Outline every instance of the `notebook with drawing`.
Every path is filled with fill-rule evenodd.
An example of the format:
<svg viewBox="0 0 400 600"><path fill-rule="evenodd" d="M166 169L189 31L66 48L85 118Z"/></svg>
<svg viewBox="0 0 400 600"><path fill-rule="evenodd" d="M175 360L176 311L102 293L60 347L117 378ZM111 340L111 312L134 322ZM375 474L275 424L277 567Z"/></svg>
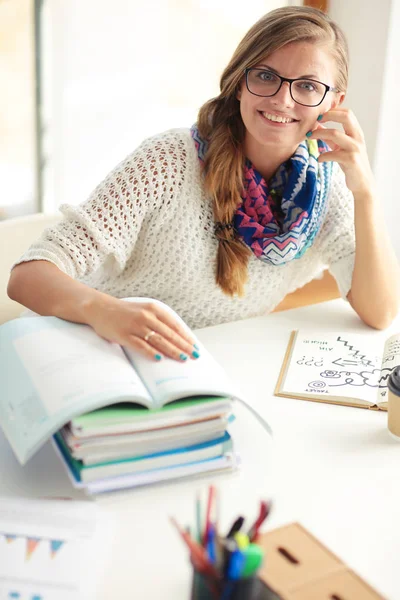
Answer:
<svg viewBox="0 0 400 600"><path fill-rule="evenodd" d="M279 396L382 410L387 410L387 382L392 369L400 363L400 333L391 336L386 341L374 335L365 334L299 331L292 331L286 353L275 390L275 395Z"/></svg>

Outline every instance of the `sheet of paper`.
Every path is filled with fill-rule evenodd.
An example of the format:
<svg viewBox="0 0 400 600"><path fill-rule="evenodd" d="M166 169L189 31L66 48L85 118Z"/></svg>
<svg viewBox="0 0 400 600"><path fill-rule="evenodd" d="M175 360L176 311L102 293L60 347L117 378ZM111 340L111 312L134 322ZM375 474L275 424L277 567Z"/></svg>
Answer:
<svg viewBox="0 0 400 600"><path fill-rule="evenodd" d="M393 334L386 342L384 348L382 362L381 375L379 383L379 402L387 402L387 385L390 374L394 367L400 365L400 334Z"/></svg>
<svg viewBox="0 0 400 600"><path fill-rule="evenodd" d="M0 497L0 600L84 600L85 580L87 576L85 556L93 540L98 508L93 503L62 500L11 498Z"/></svg>
<svg viewBox="0 0 400 600"><path fill-rule="evenodd" d="M380 378L380 371L383 349L383 341L375 336L352 334L323 333L304 331L298 331L288 370L282 391L297 394L301 393L328 397L333 396L363 400L371 404L376 404L378 397L378 389Z"/></svg>

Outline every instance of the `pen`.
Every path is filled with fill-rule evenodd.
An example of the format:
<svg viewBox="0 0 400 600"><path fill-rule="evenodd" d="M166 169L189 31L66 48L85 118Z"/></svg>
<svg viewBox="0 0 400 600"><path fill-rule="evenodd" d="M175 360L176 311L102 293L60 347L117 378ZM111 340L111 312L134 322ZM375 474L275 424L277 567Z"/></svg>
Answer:
<svg viewBox="0 0 400 600"><path fill-rule="evenodd" d="M220 508L219 493L217 488L215 488L214 509L215 514L214 517L214 521L216 532L218 532L219 526L220 512Z"/></svg>
<svg viewBox="0 0 400 600"><path fill-rule="evenodd" d="M229 538L233 537L241 528L243 526L244 520L245 520L243 516L239 516L234 522L231 527L226 537Z"/></svg>
<svg viewBox="0 0 400 600"><path fill-rule="evenodd" d="M244 550L249 544L249 536L241 532L236 532L233 537L237 544L238 549L240 550Z"/></svg>
<svg viewBox="0 0 400 600"><path fill-rule="evenodd" d="M240 579L242 571L245 561L245 557L243 552L237 549L232 552L230 558L227 573L228 579L232 580L236 580Z"/></svg>
<svg viewBox="0 0 400 600"><path fill-rule="evenodd" d="M206 546L207 554L209 559L212 564L215 564L217 559L216 552L216 531L213 525L211 524L210 523L209 529L208 538Z"/></svg>
<svg viewBox="0 0 400 600"><path fill-rule="evenodd" d="M210 485L209 488L208 499L206 513L206 520L204 533L203 538L203 545L204 547L207 543L207 542L211 520L211 516L213 501L214 499L215 489L213 485Z"/></svg>
<svg viewBox="0 0 400 600"><path fill-rule="evenodd" d="M249 530L247 535L248 535L250 542L252 542L256 539L259 529L261 525L269 515L272 506L272 502L261 501L259 514L256 520Z"/></svg>
<svg viewBox="0 0 400 600"><path fill-rule="evenodd" d="M215 541L216 555L216 567L219 573L223 574L224 570L225 552L224 547L224 543L223 538L219 537L216 529Z"/></svg>
<svg viewBox="0 0 400 600"><path fill-rule="evenodd" d="M233 538L226 538L222 541L223 547L223 558L222 573L225 578L227 577L229 568L230 560L232 555L237 549L237 544Z"/></svg>
<svg viewBox="0 0 400 600"><path fill-rule="evenodd" d="M206 549L193 540L188 533L181 528L174 517L170 517L170 520L190 550L192 561L196 569L204 574L217 579L220 577L218 572L208 559Z"/></svg>
<svg viewBox="0 0 400 600"><path fill-rule="evenodd" d="M243 578L249 577L255 574L261 566L264 558L264 553L262 549L259 545L255 544L249 544L243 553L244 555L244 561L243 568L241 574Z"/></svg>
<svg viewBox="0 0 400 600"><path fill-rule="evenodd" d="M196 520L197 536L197 540L200 544L202 539L201 516L201 505L200 494L198 494L196 498Z"/></svg>

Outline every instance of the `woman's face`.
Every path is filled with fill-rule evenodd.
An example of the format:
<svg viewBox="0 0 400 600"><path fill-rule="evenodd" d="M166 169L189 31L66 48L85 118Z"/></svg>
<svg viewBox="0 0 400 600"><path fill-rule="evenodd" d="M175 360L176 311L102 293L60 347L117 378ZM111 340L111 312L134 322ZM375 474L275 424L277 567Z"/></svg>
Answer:
<svg viewBox="0 0 400 600"><path fill-rule="evenodd" d="M249 93L244 80L237 96L240 102L240 113L246 129L245 147L246 151L251 149L251 153L263 151L263 147L278 145L292 154L300 142L305 139L306 133L314 127L318 117L340 103L345 95L328 91L321 105L314 107L309 107L298 104L291 97L288 82L284 82L276 95L267 97L262 97ZM298 78L313 79L334 87L336 83L336 70L334 61L329 54L329 49L325 46L302 42L294 42L287 45L271 54L254 67L269 69L281 76L293 79ZM290 122L273 122L270 117L283 117Z"/></svg>

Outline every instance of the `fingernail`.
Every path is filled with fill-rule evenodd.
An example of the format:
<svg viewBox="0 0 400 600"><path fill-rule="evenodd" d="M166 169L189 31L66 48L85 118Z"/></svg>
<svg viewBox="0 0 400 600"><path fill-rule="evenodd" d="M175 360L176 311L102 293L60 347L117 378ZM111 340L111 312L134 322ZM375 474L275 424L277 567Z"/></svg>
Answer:
<svg viewBox="0 0 400 600"><path fill-rule="evenodd" d="M198 351L194 351L193 350L192 355L195 358L199 358L200 356L199 352Z"/></svg>
<svg viewBox="0 0 400 600"><path fill-rule="evenodd" d="M155 354L154 356L155 360L160 361L162 358L163 357L159 354Z"/></svg>
<svg viewBox="0 0 400 600"><path fill-rule="evenodd" d="M184 361L186 361L188 357L187 356L186 354L182 353L180 355L180 359Z"/></svg>
<svg viewBox="0 0 400 600"><path fill-rule="evenodd" d="M199 350L199 346L197 344L193 344L193 347L197 350Z"/></svg>
<svg viewBox="0 0 400 600"><path fill-rule="evenodd" d="M306 134L307 137L310 137L312 133L312 131L308 131Z"/></svg>
<svg viewBox="0 0 400 600"><path fill-rule="evenodd" d="M323 114L322 114L318 116L317 121L321 121L323 117Z"/></svg>

